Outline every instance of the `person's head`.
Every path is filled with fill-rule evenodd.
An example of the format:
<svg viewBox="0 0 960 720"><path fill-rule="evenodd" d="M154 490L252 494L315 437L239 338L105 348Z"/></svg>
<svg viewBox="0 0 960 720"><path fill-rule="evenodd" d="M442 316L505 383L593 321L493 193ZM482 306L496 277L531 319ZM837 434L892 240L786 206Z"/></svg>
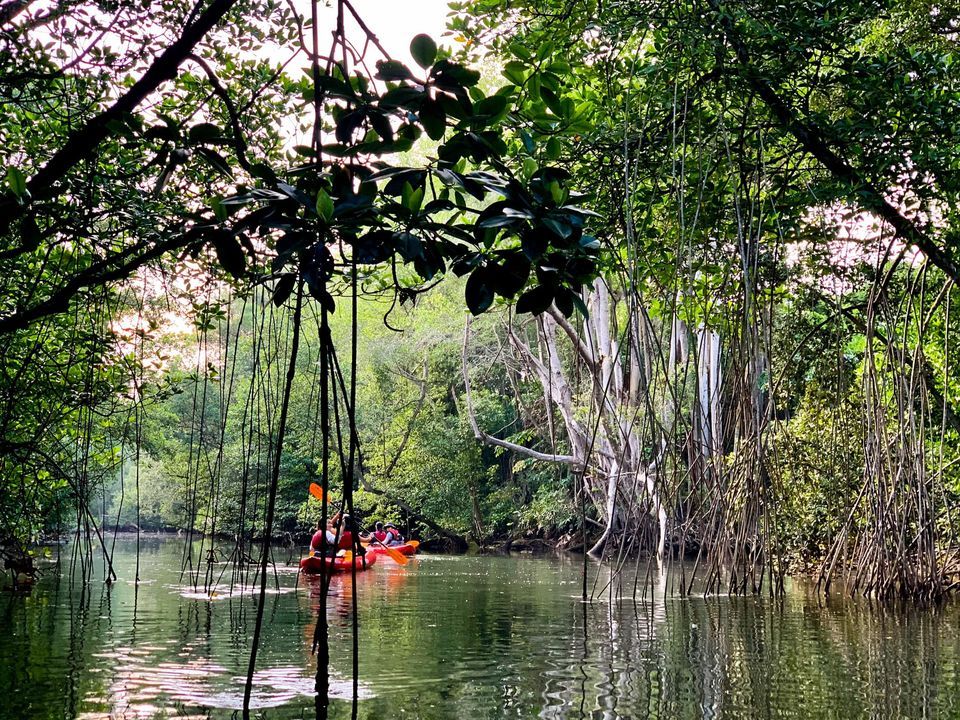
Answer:
<svg viewBox="0 0 960 720"><path fill-rule="evenodd" d="M354 522L353 517L345 513L342 517L342 526L345 531L354 531Z"/></svg>
<svg viewBox="0 0 960 720"><path fill-rule="evenodd" d="M378 520L375 524L375 530L379 532L383 531L383 523L379 521Z"/></svg>
<svg viewBox="0 0 960 720"><path fill-rule="evenodd" d="M388 530L397 530L396 526L392 523L388 522L387 524L386 522L385 528Z"/></svg>

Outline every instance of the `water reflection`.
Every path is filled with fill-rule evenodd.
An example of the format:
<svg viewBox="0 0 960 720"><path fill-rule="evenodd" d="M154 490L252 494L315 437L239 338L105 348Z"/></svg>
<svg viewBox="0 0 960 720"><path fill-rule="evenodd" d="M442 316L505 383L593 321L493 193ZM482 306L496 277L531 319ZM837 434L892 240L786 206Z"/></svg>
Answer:
<svg viewBox="0 0 960 720"><path fill-rule="evenodd" d="M650 591L638 602L621 598L602 568L592 566L600 592L592 603L580 603L579 561L425 556L403 568L386 562L358 576L355 591L348 575L333 579L326 606L330 629L332 718L348 718L351 710L350 651L354 591L360 608L360 661L358 718L542 718L552 720L627 718L927 718L960 716L960 614L956 607L910 612L886 611L861 603L822 602L795 587L783 601L718 597L681 599ZM238 718L257 597L240 584L216 586L213 594L180 583L179 562L184 549L178 541L146 543L141 572L148 582L136 587L122 580L133 575L133 547L120 540L115 564L122 581L114 586L71 584L48 573L29 596L0 595L0 718ZM275 720L313 717L315 660L309 652L320 604L318 583L281 567L276 588L266 599L264 638L254 682L254 717Z"/></svg>

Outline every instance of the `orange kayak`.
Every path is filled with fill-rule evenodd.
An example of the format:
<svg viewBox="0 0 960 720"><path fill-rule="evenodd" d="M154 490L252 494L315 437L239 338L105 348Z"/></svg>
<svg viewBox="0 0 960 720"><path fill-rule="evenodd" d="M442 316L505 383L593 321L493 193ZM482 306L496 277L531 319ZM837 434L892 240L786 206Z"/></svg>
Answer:
<svg viewBox="0 0 960 720"><path fill-rule="evenodd" d="M375 564L377 558L376 553L368 552L364 557L356 556L349 560L339 557L333 558L329 557L309 556L303 558L300 563L300 568L303 573L310 574L319 574L324 571L330 573L349 572L353 566L358 572L366 570Z"/></svg>
<svg viewBox="0 0 960 720"><path fill-rule="evenodd" d="M418 544L406 543L399 545L389 546L391 550L394 550L405 556L411 556L415 554ZM387 554L383 546L375 543L374 543L367 546L367 555Z"/></svg>

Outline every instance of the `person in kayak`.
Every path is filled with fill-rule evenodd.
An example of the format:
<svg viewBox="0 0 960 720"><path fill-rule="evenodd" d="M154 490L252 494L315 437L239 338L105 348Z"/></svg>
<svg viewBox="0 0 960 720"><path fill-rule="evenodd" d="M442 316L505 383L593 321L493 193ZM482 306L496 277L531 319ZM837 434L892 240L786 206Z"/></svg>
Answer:
<svg viewBox="0 0 960 720"><path fill-rule="evenodd" d="M322 521L317 521L316 531L313 535L310 544L310 551L311 555L333 556L337 553L334 544L336 541L336 537L333 526L332 520L328 519L325 527L322 527Z"/></svg>
<svg viewBox="0 0 960 720"><path fill-rule="evenodd" d="M358 533L356 527L356 523L350 515L341 515L338 513L335 517L334 529L338 531L339 537L337 544L337 550L354 551L354 535ZM362 546L358 546L356 549L360 555L364 554Z"/></svg>
<svg viewBox="0 0 960 720"><path fill-rule="evenodd" d="M388 523L384 526L386 538L383 542L388 546L402 545L405 541L399 529L392 523Z"/></svg>
<svg viewBox="0 0 960 720"><path fill-rule="evenodd" d="M387 534L384 529L383 522L377 521L372 532L365 534L361 533L360 536L361 540L365 542L375 542L385 543L387 538Z"/></svg>

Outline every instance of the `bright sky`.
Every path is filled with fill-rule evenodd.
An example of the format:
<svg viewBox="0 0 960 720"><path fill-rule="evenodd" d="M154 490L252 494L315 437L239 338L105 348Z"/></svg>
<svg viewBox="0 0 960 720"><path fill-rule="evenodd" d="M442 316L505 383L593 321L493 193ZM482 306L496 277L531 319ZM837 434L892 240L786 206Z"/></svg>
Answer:
<svg viewBox="0 0 960 720"><path fill-rule="evenodd" d="M415 65L409 53L409 42L418 33L426 33L441 45L449 43L442 36L445 30L446 18L448 11L447 0L353 0L354 7L393 58L409 65ZM332 7L321 9L321 33L328 32L335 27L336 10L334 2ZM347 38L358 39L362 36L356 23L346 23ZM296 5L309 17L309 3L299 0Z"/></svg>

